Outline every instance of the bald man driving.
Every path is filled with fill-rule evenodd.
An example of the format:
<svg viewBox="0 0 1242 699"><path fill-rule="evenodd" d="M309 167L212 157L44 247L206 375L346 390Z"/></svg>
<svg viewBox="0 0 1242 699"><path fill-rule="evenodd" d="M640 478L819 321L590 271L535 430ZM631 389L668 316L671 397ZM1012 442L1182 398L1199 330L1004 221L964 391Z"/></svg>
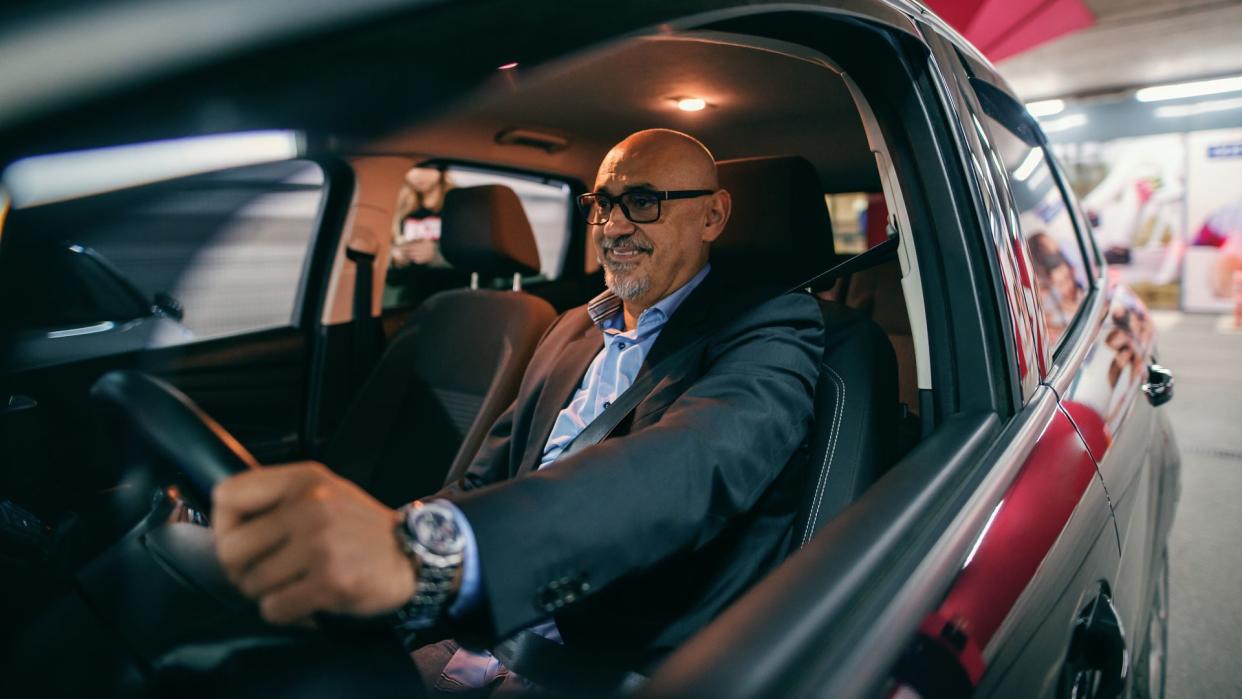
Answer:
<svg viewBox="0 0 1242 699"><path fill-rule="evenodd" d="M711 270L709 246L725 232L732 205L730 194L718 186L714 159L702 144L686 134L657 128L632 134L607 153L592 191L579 197L607 289L588 304L562 314L546 333L527 368L516 400L495 423L466 475L437 494L393 511L317 463L290 464L237 475L215 489L213 519L219 558L230 578L274 624L298 623L321 611L360 616L391 614L411 645L419 671L432 691L538 692L543 687L567 686L546 669L564 668L569 686L583 686L583 672L597 675L601 687L629 672L643 672L694 633L786 556L799 498L786 467L809 429L824 325L816 301L801 293L758 299ZM659 381L602 441L579 449L566 447L653 366L663 371ZM684 358L665 360L704 335Z"/></svg>

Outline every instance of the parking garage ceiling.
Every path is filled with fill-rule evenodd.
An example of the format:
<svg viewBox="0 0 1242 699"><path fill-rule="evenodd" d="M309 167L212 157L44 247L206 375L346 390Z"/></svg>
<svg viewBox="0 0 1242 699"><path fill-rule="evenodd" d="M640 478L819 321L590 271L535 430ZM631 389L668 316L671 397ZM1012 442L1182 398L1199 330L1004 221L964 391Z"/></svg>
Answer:
<svg viewBox="0 0 1242 699"><path fill-rule="evenodd" d="M1242 0L1082 0L1096 18L1095 25L1054 40L999 63L998 67L1022 98L1029 101L1053 97L1098 95L1150 84L1242 74Z"/></svg>

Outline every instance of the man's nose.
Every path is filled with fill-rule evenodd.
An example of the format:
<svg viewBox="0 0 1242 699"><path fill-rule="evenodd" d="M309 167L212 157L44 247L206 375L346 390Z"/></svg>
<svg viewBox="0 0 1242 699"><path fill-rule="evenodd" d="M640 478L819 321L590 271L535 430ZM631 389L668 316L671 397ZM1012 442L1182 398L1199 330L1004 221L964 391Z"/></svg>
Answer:
<svg viewBox="0 0 1242 699"><path fill-rule="evenodd" d="M619 205L614 205L610 213L609 220L605 223L601 225L602 233L605 237L614 238L634 233L635 225L627 218Z"/></svg>

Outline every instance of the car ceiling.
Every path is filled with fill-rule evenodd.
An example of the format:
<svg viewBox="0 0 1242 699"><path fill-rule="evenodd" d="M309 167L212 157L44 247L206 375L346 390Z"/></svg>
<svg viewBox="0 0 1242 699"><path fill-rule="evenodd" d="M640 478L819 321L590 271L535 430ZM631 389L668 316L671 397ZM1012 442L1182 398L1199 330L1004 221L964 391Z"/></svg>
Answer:
<svg viewBox="0 0 1242 699"><path fill-rule="evenodd" d="M590 23L579 13L564 14L554 6L507 0L473 0L469 3L422 3L375 0L377 14L395 13L357 25L340 23L335 31L288 41L265 41L243 49L215 53L212 63L193 62L157 78L135 73L124 86L79 90L66 83L54 109L29 103L23 113L0 123L0 165L31 155L200 134L283 128L307 130L316 152L426 154L560 174L589 183L606 148L633 130L656 125L683 129L700 136L720 159L757 155L800 154L820 168L826 191L879 190L878 178L856 107L840 78L827 68L778 51L695 40L660 21L674 11L659 4L612 7L609 24ZM496 132L515 126L568 135L570 145L560 153L494 145ZM676 111L669 97L699 92L716 105L695 115ZM627 31L655 32L661 36L628 40L588 54L566 53ZM449 50L430 37L490 36L466 50ZM31 31L30 41L56 44L54 33L31 20L20 24ZM489 82L481 97L437 118L436 112ZM76 28L93 26L102 4L74 18ZM514 72L499 72L495 67L518 56L524 64ZM115 0L107 8L142 4L136 0Z"/></svg>
<svg viewBox="0 0 1242 699"><path fill-rule="evenodd" d="M527 73L520 67L499 73L476 98L429 122L367 142L344 143L342 150L371 153L402 153L498 164L521 169L566 175L591 184L599 161L611 146L632 131L659 126L683 130L701 138L719 160L761 155L801 154L817 166L826 191L879 191L876 168L857 108L844 81L834 70L808 59L760 47L726 43L717 36L691 34L632 39ZM505 129L528 129L568 140L563 150L550 153L532 146L498 145L495 137ZM703 97L710 106L701 112L683 112L676 108L677 97Z"/></svg>

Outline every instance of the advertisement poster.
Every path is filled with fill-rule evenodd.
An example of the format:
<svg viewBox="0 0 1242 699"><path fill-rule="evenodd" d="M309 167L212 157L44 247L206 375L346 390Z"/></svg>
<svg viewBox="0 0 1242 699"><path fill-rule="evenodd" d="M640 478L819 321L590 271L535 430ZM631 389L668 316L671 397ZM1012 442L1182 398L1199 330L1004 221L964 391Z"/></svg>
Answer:
<svg viewBox="0 0 1242 699"><path fill-rule="evenodd" d="M1236 297L1242 293L1242 129L1218 130L1192 132L1188 135L1188 180L1190 187L1187 198L1189 246L1186 252L1182 300L1184 311L1227 312L1234 308Z"/></svg>
<svg viewBox="0 0 1242 699"><path fill-rule="evenodd" d="M1176 133L1106 141L1058 145L1055 150L1093 225L1098 245L1120 280L1131 287L1153 308L1175 308L1179 307L1183 254L1186 247L1187 159L1187 135Z"/></svg>

